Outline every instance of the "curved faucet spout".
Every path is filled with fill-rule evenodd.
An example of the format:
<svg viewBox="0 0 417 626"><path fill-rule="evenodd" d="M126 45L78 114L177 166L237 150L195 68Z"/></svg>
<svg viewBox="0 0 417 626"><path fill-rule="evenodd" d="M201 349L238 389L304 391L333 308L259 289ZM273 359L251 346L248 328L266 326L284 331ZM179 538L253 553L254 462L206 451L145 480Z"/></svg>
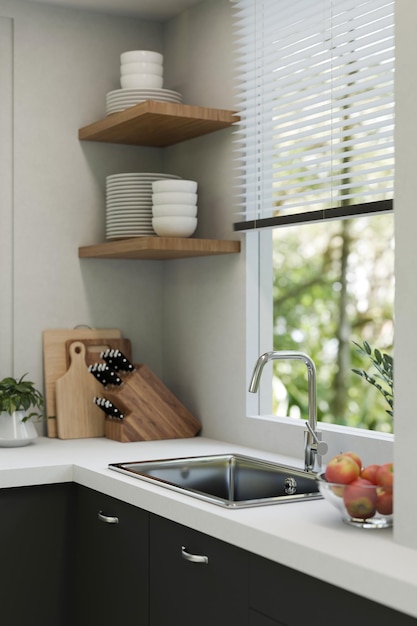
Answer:
<svg viewBox="0 0 417 626"><path fill-rule="evenodd" d="M258 389L263 369L266 364L272 360L300 360L306 365L308 374L308 427L305 437L305 470L310 471L314 470L315 461L318 451L319 435L317 432L317 414L316 369L313 361L306 353L295 351L272 351L262 354L257 360L253 372L249 387L249 392L256 393ZM324 446L321 446L320 450L324 450Z"/></svg>

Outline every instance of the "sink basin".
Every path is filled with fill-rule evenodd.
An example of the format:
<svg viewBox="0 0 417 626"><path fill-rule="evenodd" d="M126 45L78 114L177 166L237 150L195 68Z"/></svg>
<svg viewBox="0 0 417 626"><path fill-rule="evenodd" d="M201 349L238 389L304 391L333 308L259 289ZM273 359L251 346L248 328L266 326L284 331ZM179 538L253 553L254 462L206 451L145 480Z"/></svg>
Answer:
<svg viewBox="0 0 417 626"><path fill-rule="evenodd" d="M321 498L316 478L316 474L287 466L238 454L222 454L137 462L111 463L108 467L113 470L228 508L240 508L308 500Z"/></svg>

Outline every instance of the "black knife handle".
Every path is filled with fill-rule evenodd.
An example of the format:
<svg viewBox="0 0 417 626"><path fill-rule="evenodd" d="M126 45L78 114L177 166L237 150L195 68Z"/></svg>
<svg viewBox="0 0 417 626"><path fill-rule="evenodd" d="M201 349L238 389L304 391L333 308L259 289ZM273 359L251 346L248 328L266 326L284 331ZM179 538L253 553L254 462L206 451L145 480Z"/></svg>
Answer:
<svg viewBox="0 0 417 626"><path fill-rule="evenodd" d="M105 387L109 385L119 386L123 383L122 379L118 376L116 372L110 368L107 364L96 363L89 366L88 371L95 376L96 379Z"/></svg>
<svg viewBox="0 0 417 626"><path fill-rule="evenodd" d="M108 349L101 353L100 357L115 371L131 372L135 370L134 366L120 350L116 349Z"/></svg>
<svg viewBox="0 0 417 626"><path fill-rule="evenodd" d="M94 397L93 402L102 409L105 414L112 418L120 419L124 419L124 415L113 403L105 398Z"/></svg>

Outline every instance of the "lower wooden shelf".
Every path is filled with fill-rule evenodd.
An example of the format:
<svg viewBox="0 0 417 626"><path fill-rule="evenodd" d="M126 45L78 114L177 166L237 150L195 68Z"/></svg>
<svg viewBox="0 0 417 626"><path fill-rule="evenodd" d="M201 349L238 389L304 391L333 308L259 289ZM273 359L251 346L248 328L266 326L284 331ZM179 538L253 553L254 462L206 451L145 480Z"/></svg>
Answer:
<svg viewBox="0 0 417 626"><path fill-rule="evenodd" d="M164 260L230 254L236 254L240 252L240 241L234 240L219 240L164 237L136 237L132 238L119 240L79 247L79 258L121 259L154 260Z"/></svg>

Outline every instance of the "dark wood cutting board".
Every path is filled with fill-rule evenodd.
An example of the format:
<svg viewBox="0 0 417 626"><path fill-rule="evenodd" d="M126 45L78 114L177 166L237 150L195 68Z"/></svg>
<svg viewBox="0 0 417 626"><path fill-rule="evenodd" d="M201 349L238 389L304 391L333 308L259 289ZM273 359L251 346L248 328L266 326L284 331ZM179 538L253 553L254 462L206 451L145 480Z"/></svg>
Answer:
<svg viewBox="0 0 417 626"><path fill-rule="evenodd" d="M85 347L85 359L87 367L97 362L105 362L100 357L100 353L108 349L119 349L127 358L130 362L132 359L131 339L121 338L109 338L107 339L100 338L96 339L79 339ZM65 343L67 370L70 365L70 347L74 340L67 340Z"/></svg>

